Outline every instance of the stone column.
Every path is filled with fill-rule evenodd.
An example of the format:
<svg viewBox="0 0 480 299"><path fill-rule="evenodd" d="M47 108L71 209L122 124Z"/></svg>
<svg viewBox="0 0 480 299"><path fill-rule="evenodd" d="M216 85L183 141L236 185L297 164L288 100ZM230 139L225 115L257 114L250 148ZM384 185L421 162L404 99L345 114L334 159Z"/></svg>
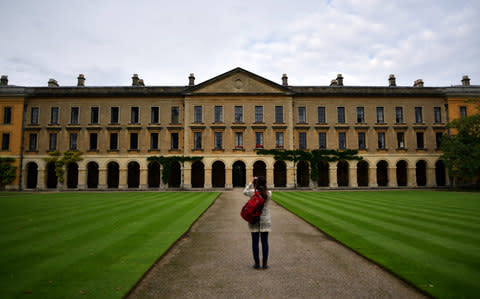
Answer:
<svg viewBox="0 0 480 299"><path fill-rule="evenodd" d="M253 177L253 168L247 167L246 168L246 184L250 183Z"/></svg>
<svg viewBox="0 0 480 299"><path fill-rule="evenodd" d="M427 167L426 170L426 187L434 187L436 186L435 173L435 168Z"/></svg>
<svg viewBox="0 0 480 299"><path fill-rule="evenodd" d="M335 162L329 162L329 187L332 188L338 188L337 175L337 163Z"/></svg>
<svg viewBox="0 0 480 299"><path fill-rule="evenodd" d="M38 169L37 180L37 189L45 189L46 187L46 183L45 185L46 179L45 174L46 176L46 171L42 169ZM25 188L26 186L26 179L25 181ZM27 177L26 175L25 177Z"/></svg>
<svg viewBox="0 0 480 299"><path fill-rule="evenodd" d="M83 190L87 188L86 179L87 181L87 173L86 169L80 169L79 167L78 172L78 183L77 188Z"/></svg>
<svg viewBox="0 0 480 299"><path fill-rule="evenodd" d="M99 169L98 188L104 190L108 188L107 179L107 169L105 168L99 168Z"/></svg>
<svg viewBox="0 0 480 299"><path fill-rule="evenodd" d="M204 186L207 190L208 189L212 188L212 169L210 168L205 168L205 182Z"/></svg>
<svg viewBox="0 0 480 299"><path fill-rule="evenodd" d="M356 163L352 162L350 163L349 174L349 185L350 187L357 188L358 186L357 171L357 167Z"/></svg>
<svg viewBox="0 0 480 299"><path fill-rule="evenodd" d="M287 161L286 160L287 176L287 180L286 187L289 188L294 188L295 184L295 173L296 169L294 167L293 162Z"/></svg>
<svg viewBox="0 0 480 299"><path fill-rule="evenodd" d="M396 168L396 167L389 167L388 170L388 175L389 179L388 186L391 187L395 187L399 186L397 185Z"/></svg>
<svg viewBox="0 0 480 299"><path fill-rule="evenodd" d="M225 188L227 189L231 189L233 188L232 177L232 168L228 167L226 167L225 170Z"/></svg>
<svg viewBox="0 0 480 299"><path fill-rule="evenodd" d="M417 186L416 181L416 168L414 167L408 167L407 170L407 186L410 187L415 187Z"/></svg>
<svg viewBox="0 0 480 299"><path fill-rule="evenodd" d="M140 168L140 181L139 188L142 189L147 189L148 187L148 168Z"/></svg>
<svg viewBox="0 0 480 299"><path fill-rule="evenodd" d="M369 170L369 175L368 173L369 179L369 186L372 187L378 187L377 178L377 171L376 167L370 167Z"/></svg>
<svg viewBox="0 0 480 299"><path fill-rule="evenodd" d="M274 187L274 169L272 168L267 167L266 172L267 188L269 189L273 189Z"/></svg>
<svg viewBox="0 0 480 299"><path fill-rule="evenodd" d="M168 185L163 183L163 179L162 181L163 177L162 174L163 168L161 164L160 165L160 184L159 188L160 190L164 190L167 189Z"/></svg>
<svg viewBox="0 0 480 299"><path fill-rule="evenodd" d="M128 189L128 169L124 168L120 168L119 171L119 189Z"/></svg>
<svg viewBox="0 0 480 299"><path fill-rule="evenodd" d="M183 187L186 189L190 189L192 188L191 181L191 167L192 163L190 162L184 162L183 169L182 167L183 179Z"/></svg>

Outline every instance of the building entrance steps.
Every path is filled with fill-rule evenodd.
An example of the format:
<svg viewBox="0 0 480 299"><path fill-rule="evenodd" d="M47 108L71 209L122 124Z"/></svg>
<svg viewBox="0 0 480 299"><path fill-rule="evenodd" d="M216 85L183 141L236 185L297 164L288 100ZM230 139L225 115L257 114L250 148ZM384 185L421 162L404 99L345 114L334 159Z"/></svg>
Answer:
<svg viewBox="0 0 480 299"><path fill-rule="evenodd" d="M232 191L223 192L216 201L193 226L188 235L179 241L151 270L129 295L127 298L426 298L420 292L381 268L334 241L304 221L273 202L270 204L272 223L272 231L269 236L270 253L268 270L254 270L251 249L251 239L247 224L239 215L242 206L247 200L240 188Z"/></svg>

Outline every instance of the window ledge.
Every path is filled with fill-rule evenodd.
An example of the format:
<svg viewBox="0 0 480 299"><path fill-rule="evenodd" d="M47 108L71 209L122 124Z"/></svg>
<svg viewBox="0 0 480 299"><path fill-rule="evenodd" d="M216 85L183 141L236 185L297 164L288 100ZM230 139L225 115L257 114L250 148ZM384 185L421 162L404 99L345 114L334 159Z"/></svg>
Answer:
<svg viewBox="0 0 480 299"><path fill-rule="evenodd" d="M108 149L107 152L119 152L119 149Z"/></svg>

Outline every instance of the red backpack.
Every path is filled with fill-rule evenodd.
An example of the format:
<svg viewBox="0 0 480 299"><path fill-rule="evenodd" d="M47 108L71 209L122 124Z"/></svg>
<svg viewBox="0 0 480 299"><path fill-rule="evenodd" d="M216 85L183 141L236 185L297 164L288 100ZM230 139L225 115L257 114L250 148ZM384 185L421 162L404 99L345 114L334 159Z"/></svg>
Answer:
<svg viewBox="0 0 480 299"><path fill-rule="evenodd" d="M255 190L254 194L243 207L240 214L243 219L252 224L258 223L260 219L260 216L262 212L264 204L264 199L261 195L260 193Z"/></svg>

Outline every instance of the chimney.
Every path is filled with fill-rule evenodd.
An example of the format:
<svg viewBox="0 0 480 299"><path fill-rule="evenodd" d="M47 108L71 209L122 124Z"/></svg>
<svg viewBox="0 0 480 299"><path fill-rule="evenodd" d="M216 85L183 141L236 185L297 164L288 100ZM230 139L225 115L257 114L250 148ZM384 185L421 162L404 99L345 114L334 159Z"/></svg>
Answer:
<svg viewBox="0 0 480 299"><path fill-rule="evenodd" d="M470 86L470 77L469 79L468 75L464 75L462 78L462 86ZM3 81L3 77L2 75L2 79Z"/></svg>
<svg viewBox="0 0 480 299"><path fill-rule="evenodd" d="M81 87L85 86L85 78L84 74L79 74L78 78L77 76L78 81L77 82L77 86Z"/></svg>
<svg viewBox="0 0 480 299"><path fill-rule="evenodd" d="M283 74L282 77L282 85L284 86L288 86L288 79L287 74Z"/></svg>
<svg viewBox="0 0 480 299"><path fill-rule="evenodd" d="M48 87L59 87L59 85L57 81L58 80L56 80L52 78L50 79L49 79L48 83Z"/></svg>
<svg viewBox="0 0 480 299"><path fill-rule="evenodd" d="M331 79L331 82L330 86L337 86L337 80L333 79L332 81Z"/></svg>
<svg viewBox="0 0 480 299"><path fill-rule="evenodd" d="M424 87L424 83L422 79L417 79L419 80L415 80L414 85L414 87Z"/></svg>
<svg viewBox="0 0 480 299"><path fill-rule="evenodd" d="M6 75L2 75L1 78L0 82L0 86L7 86L8 84L8 76Z"/></svg>
<svg viewBox="0 0 480 299"><path fill-rule="evenodd" d="M343 78L342 74L337 74L337 76L336 81L338 86L343 86Z"/></svg>
<svg viewBox="0 0 480 299"><path fill-rule="evenodd" d="M145 86L144 81L143 79L139 79L138 84L140 86Z"/></svg>
<svg viewBox="0 0 480 299"><path fill-rule="evenodd" d="M191 73L189 77L188 76L189 82L189 86L193 86L195 85L194 80L195 82L195 78L194 73Z"/></svg>
<svg viewBox="0 0 480 299"><path fill-rule="evenodd" d="M138 74L133 74L132 79L132 86L138 86L139 84L139 79Z"/></svg>
<svg viewBox="0 0 480 299"><path fill-rule="evenodd" d="M394 74L390 74L389 77L389 86L391 87L395 87L396 85L396 79Z"/></svg>

